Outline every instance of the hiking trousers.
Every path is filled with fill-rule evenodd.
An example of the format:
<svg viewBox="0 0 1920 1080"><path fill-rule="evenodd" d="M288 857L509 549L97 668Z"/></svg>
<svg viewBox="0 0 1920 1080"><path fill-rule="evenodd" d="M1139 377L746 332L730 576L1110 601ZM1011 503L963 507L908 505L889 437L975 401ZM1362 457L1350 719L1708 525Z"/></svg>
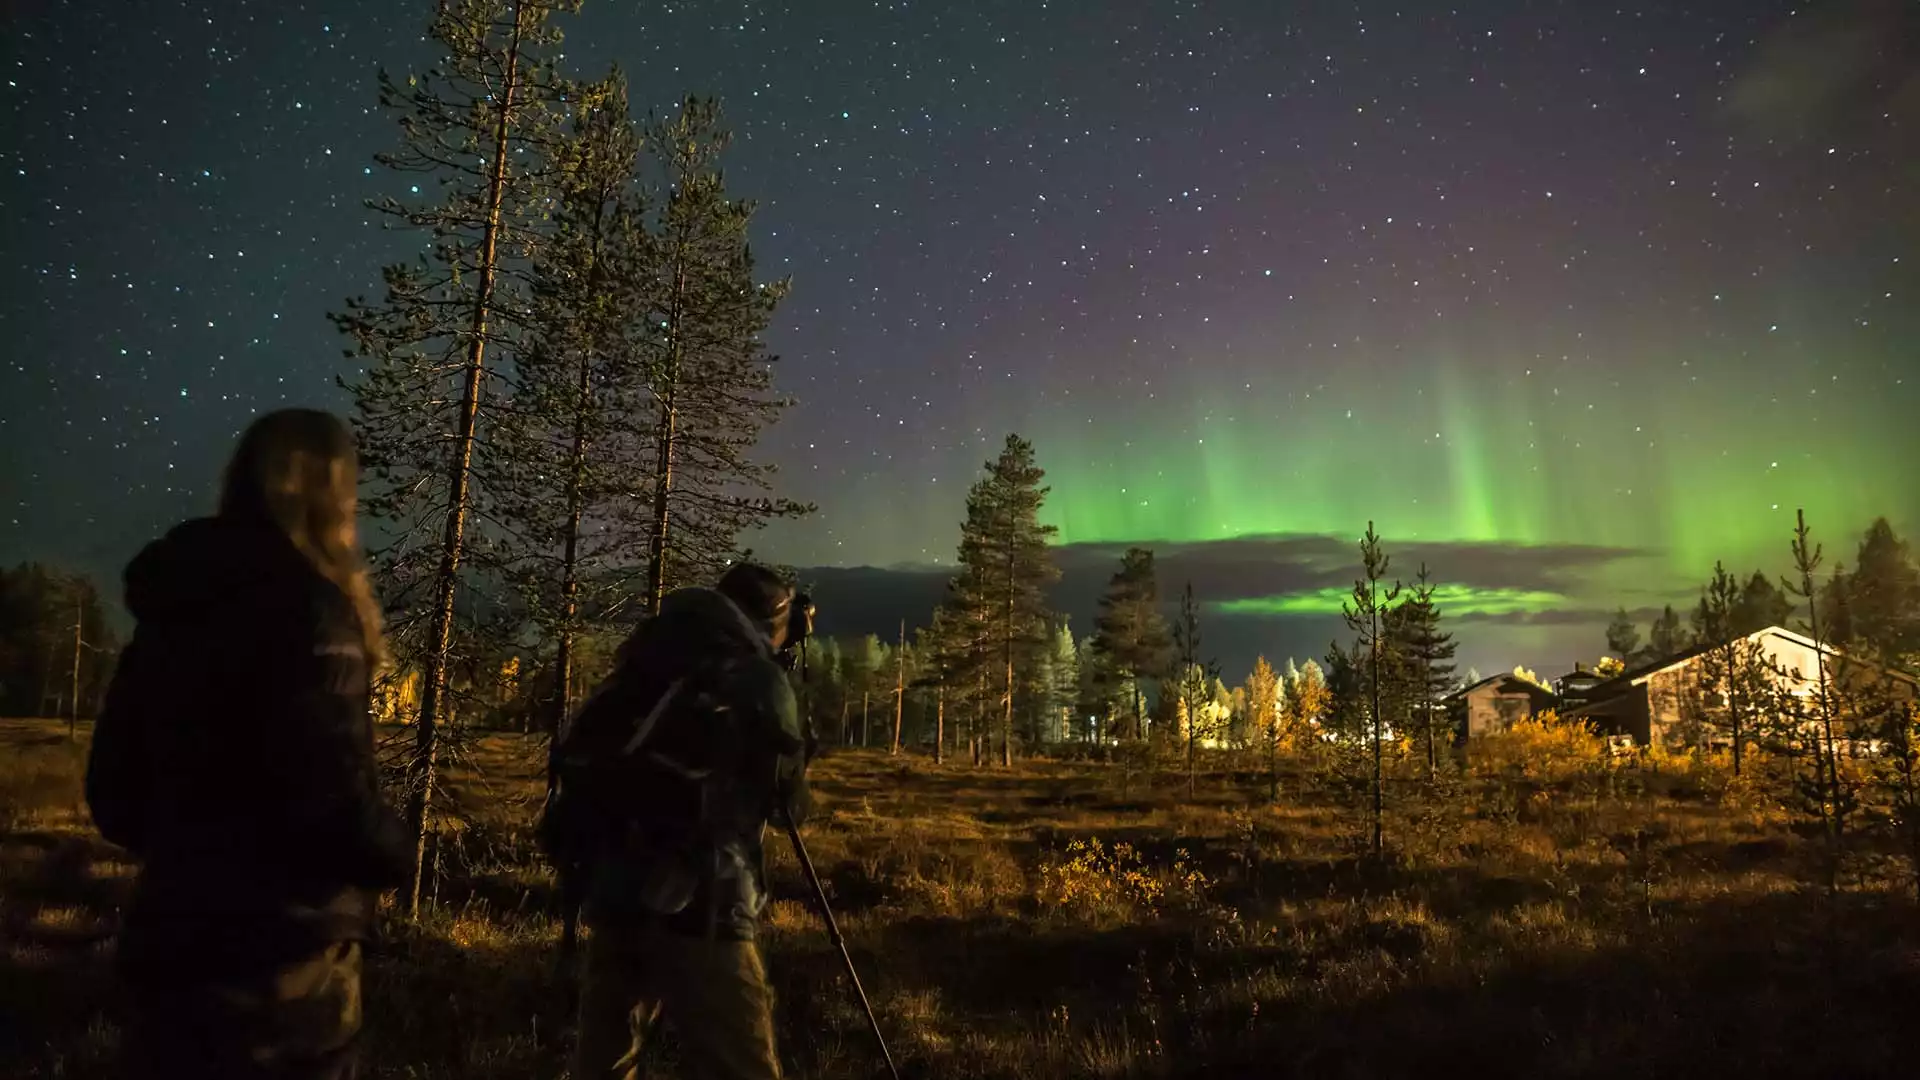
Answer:
<svg viewBox="0 0 1920 1080"><path fill-rule="evenodd" d="M341 941L303 958L248 976L195 977L190 960L178 963L179 971L146 973L130 987L132 1012L119 1056L118 1075L125 1080L188 1078L195 1080L350 1080L357 1075L357 1043L362 1024L362 945L355 941Z"/></svg>
<svg viewBox="0 0 1920 1080"><path fill-rule="evenodd" d="M653 921L594 925L587 941L576 1049L571 1075L576 1080L640 1080L639 1057L652 1028L662 1017L672 1028L694 1075L707 1080L781 1080L772 1024L772 994L758 947L753 941L714 940L674 934Z"/></svg>

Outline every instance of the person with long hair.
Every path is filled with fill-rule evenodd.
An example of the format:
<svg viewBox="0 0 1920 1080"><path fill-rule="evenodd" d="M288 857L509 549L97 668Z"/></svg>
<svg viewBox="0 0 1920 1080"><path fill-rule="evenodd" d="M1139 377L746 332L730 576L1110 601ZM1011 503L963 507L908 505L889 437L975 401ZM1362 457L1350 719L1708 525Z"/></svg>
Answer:
<svg viewBox="0 0 1920 1080"><path fill-rule="evenodd" d="M117 963L131 1006L121 1053L124 1076L339 1078L354 1076L361 1019L362 949L374 931L378 893L406 881L414 860L406 830L378 788L371 714L371 678L385 659L382 626L356 530L357 456L349 428L327 412L292 408L262 415L245 430L227 467L216 515L183 522L136 555L124 573L125 602L137 625L115 671L93 738L86 775L86 797L100 833L138 858L141 868L118 936Z"/></svg>

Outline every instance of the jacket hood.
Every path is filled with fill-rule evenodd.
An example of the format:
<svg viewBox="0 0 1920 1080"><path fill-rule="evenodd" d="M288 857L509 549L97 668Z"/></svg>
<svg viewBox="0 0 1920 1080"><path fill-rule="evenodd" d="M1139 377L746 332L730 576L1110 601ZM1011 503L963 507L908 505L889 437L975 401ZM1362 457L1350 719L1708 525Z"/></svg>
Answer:
<svg viewBox="0 0 1920 1080"><path fill-rule="evenodd" d="M679 631L708 641L719 640L752 648L765 655L771 655L771 644L765 628L759 625L726 595L710 587L686 587L671 592L663 598L659 620Z"/></svg>
<svg viewBox="0 0 1920 1080"><path fill-rule="evenodd" d="M198 619L211 611L244 604L265 590L295 587L312 572L295 547L272 525L231 518L213 517L186 521L143 549L127 566L123 577L126 607L137 620L147 623Z"/></svg>

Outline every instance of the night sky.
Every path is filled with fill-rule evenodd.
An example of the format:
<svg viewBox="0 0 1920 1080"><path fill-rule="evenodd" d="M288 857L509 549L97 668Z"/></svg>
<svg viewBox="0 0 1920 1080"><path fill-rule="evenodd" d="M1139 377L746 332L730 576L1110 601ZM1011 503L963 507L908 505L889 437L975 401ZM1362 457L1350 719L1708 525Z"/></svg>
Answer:
<svg viewBox="0 0 1920 1080"><path fill-rule="evenodd" d="M1723 557L1738 571L1782 570L1796 506L1843 556L1874 514L1920 526L1920 154L1920 12L1900 1L1815 5L1729 0L1620 12L1615 4L1220 2L590 2L566 27L573 74L625 67L637 108L668 108L687 91L721 95L737 133L729 184L761 204L754 237L763 268L796 283L771 335L782 387L802 400L766 441L788 495L818 502L821 514L753 541L770 558L820 569L826 629L879 629L920 617L954 551L965 488L1010 430L1036 442L1068 573L1059 597L1081 630L1118 545L1156 540L1173 587L1190 578L1210 607L1211 643L1236 679L1255 651L1303 657L1325 649L1356 536L1372 518L1405 572L1430 562L1470 664L1556 668L1599 654L1606 612L1680 599ZM0 14L5 127L0 140L0 560L50 558L109 577L145 539L210 505L215 474L234 434L256 411L289 403L340 406L341 341L323 315L378 287L378 268L416 241L380 232L362 200L406 187L371 161L398 133L375 106L374 71L422 67L427 1L13 2Z"/></svg>

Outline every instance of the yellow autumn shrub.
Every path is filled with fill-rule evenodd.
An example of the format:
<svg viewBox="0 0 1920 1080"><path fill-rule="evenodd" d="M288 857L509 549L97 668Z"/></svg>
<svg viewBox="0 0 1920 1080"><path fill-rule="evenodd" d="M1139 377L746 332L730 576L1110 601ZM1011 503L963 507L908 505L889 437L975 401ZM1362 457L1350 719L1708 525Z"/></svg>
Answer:
<svg viewBox="0 0 1920 1080"><path fill-rule="evenodd" d="M1474 737L1466 748L1469 773L1483 779L1516 779L1542 784L1556 784L1602 776L1610 766L1611 757L1607 741L1585 721L1563 719L1550 710L1516 722L1504 731Z"/></svg>
<svg viewBox="0 0 1920 1080"><path fill-rule="evenodd" d="M1109 847L1096 838L1074 839L1063 854L1048 857L1041 866L1037 894L1042 906L1085 915L1131 917L1159 915L1165 911L1189 909L1201 906L1210 883L1205 874L1191 864L1185 851L1178 851L1169 865L1150 864L1132 845L1119 841Z"/></svg>

